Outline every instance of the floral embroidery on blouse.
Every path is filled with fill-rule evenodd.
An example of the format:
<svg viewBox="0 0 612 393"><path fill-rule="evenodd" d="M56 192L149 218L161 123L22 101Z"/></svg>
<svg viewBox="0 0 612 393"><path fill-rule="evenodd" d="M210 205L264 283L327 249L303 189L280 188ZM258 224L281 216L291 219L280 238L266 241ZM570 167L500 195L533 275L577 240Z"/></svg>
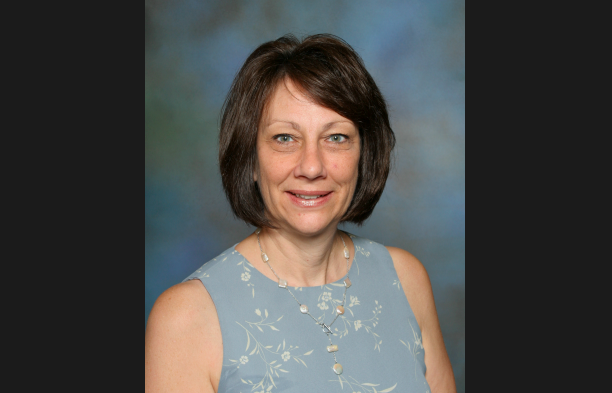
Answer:
<svg viewBox="0 0 612 393"><path fill-rule="evenodd" d="M417 365L418 367L418 356L422 353L419 351L424 350L424 348L422 340L422 336L417 333L414 328L411 322L408 321L412 330L414 338L414 342L412 345L408 339L405 343L402 339L400 341L409 351L414 358L415 362L415 377L417 376L418 370Z"/></svg>
<svg viewBox="0 0 612 393"><path fill-rule="evenodd" d="M358 382L355 378L351 377L346 378L342 375L338 377L338 380L331 380L328 382L338 383L344 391L344 385L347 385L353 392L358 393L364 392L371 393L389 393L395 390L398 384L397 383L393 386L389 388L382 390L375 389L382 385L379 384L365 383Z"/></svg>
<svg viewBox="0 0 612 393"><path fill-rule="evenodd" d="M251 282L250 281L252 277L251 274L252 270L250 269L254 269L253 265L244 258L242 258L241 262L238 263L238 266L242 266L242 270L241 279L244 282L246 282L248 287L252 287L252 295L254 299L255 297L255 285Z"/></svg>
<svg viewBox="0 0 612 393"><path fill-rule="evenodd" d="M266 373L260 381L256 381L241 379L242 383L250 387L252 392L262 388L262 392L273 392L276 387L276 380L283 374L289 374L291 371L284 368L292 369L294 363L287 363L292 359L301 366L308 367L303 358L311 355L315 351L312 350L302 355L295 353L300 347L288 346L285 339L278 346L274 352L274 345L266 345L258 340L251 329L257 328L260 332L264 332L263 328L269 328L273 331L277 332L281 331L273 325L282 320L284 316L280 317L273 322L269 322L270 314L268 310L262 311L258 308L254 313L262 319L258 322L245 322L250 328L245 327L242 323L236 322L245 332L247 340L245 353L249 353L238 360L229 359L230 364L223 367L235 367L239 369L241 365L245 365L250 361L261 363L266 369Z"/></svg>

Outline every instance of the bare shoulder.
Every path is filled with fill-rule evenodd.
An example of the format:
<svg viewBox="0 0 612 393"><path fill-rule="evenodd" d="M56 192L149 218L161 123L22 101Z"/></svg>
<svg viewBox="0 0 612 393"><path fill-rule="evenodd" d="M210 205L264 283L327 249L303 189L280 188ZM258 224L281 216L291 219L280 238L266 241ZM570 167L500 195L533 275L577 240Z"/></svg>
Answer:
<svg viewBox="0 0 612 393"><path fill-rule="evenodd" d="M216 391L216 375L220 373L222 361L222 346L221 333L217 313L212 299L200 281L196 280L180 284L166 291L157 301L150 315L145 338L145 392L167 391L206 392ZM202 391L202 385L207 387Z"/></svg>
<svg viewBox="0 0 612 393"><path fill-rule="evenodd" d="M429 275L421 262L412 254L404 250L397 248L387 247L391 255L399 278L407 298L423 334L427 335L429 331L436 328L438 324L438 319L432 287Z"/></svg>
<svg viewBox="0 0 612 393"><path fill-rule="evenodd" d="M387 248L392 257L397 273L409 299L418 302L433 300L433 296L429 274L423 264L412 254L402 249L391 247ZM429 298L431 294L431 300Z"/></svg>
<svg viewBox="0 0 612 393"><path fill-rule="evenodd" d="M397 271L403 275L408 275L412 276L412 279L418 281L414 283L419 284L419 281L427 281L429 284L429 277L425 268L421 262L412 254L405 250L393 247L387 247L388 250L392 257Z"/></svg>
<svg viewBox="0 0 612 393"><path fill-rule="evenodd" d="M436 307L430 278L424 266L418 259L408 252L397 248L387 247L392 257L398 275L409 303L414 313L421 330L426 355L425 359L427 367L427 379L433 392L441 392L456 393L456 388L454 376L443 339Z"/></svg>
<svg viewBox="0 0 612 393"><path fill-rule="evenodd" d="M188 329L192 327L204 318L207 311L210 311L210 307L214 305L210 296L201 282L195 280L177 285L169 289L160 296L156 302L150 316L149 323L155 326L162 324L166 326L171 325L175 328L184 329Z"/></svg>

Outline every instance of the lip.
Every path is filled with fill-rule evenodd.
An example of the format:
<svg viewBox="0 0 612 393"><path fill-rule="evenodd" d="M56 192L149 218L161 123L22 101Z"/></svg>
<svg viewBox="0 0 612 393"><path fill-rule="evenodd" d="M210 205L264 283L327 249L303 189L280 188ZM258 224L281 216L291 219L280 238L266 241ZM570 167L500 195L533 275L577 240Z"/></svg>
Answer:
<svg viewBox="0 0 612 393"><path fill-rule="evenodd" d="M333 192L325 191L314 191L293 190L285 193L293 203L295 205L302 208L315 208L323 206L331 200ZM325 195L325 196L312 200L305 200L297 197L293 194L308 196L314 196Z"/></svg>

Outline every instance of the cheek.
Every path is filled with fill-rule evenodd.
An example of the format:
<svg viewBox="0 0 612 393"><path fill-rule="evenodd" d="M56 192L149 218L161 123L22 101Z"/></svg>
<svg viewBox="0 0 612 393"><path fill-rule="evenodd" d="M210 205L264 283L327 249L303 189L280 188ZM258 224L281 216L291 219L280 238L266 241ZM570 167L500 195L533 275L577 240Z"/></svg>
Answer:
<svg viewBox="0 0 612 393"><path fill-rule="evenodd" d="M338 180L343 183L350 183L355 182L358 176L359 168L358 170L359 160L352 157L350 159L333 162L332 167Z"/></svg>
<svg viewBox="0 0 612 393"><path fill-rule="evenodd" d="M282 160L270 159L271 158L260 157L260 165L259 172L263 182L270 186L274 185L279 184L287 178L291 172L291 164Z"/></svg>

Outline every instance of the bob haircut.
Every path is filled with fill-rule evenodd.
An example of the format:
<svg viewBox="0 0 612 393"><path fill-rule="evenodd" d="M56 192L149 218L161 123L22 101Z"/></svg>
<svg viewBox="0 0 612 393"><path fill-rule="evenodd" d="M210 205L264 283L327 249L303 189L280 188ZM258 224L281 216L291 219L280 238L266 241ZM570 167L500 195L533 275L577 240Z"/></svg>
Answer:
<svg viewBox="0 0 612 393"><path fill-rule="evenodd" d="M279 84L289 79L308 97L321 106L329 109L352 121L359 130L361 141L361 152L358 181L351 205L341 220L361 225L369 218L382 195L390 172L391 154L396 142L395 135L390 125L386 102L359 55L343 40L333 35L323 34L306 37L301 43L294 35L287 35L277 40L263 44L251 54L236 77L223 107L220 134L220 168L225 192L236 217L256 227L273 227L266 215L266 208L258 186L253 176L257 168L257 140L259 128L266 106Z"/></svg>

